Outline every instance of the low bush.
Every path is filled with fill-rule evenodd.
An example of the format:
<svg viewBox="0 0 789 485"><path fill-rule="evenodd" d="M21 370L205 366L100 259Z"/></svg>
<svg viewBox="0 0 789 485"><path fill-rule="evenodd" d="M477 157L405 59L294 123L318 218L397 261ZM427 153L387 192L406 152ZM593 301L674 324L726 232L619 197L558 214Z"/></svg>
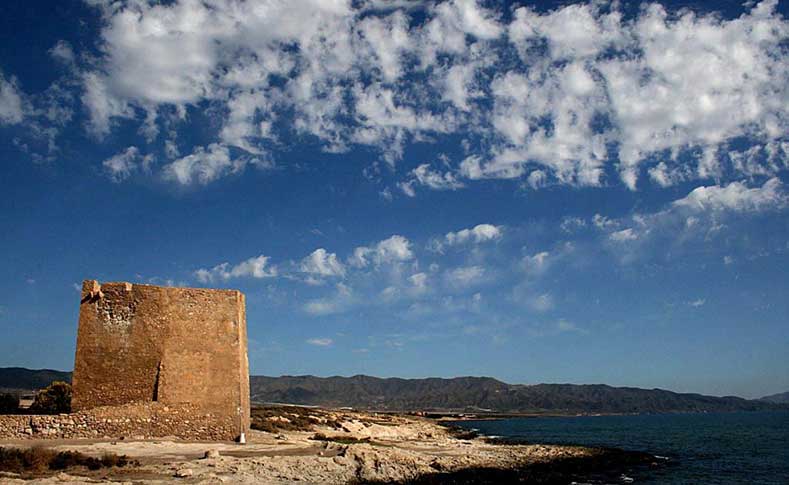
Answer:
<svg viewBox="0 0 789 485"><path fill-rule="evenodd" d="M56 381L46 388L41 390L37 393L34 401L30 408L30 413L41 414L50 414L71 413L71 401L72 393L71 384L64 382Z"/></svg>
<svg viewBox="0 0 789 485"><path fill-rule="evenodd" d="M12 414L17 412L19 408L19 397L13 394L4 393L0 395L0 414Z"/></svg>
<svg viewBox="0 0 789 485"><path fill-rule="evenodd" d="M25 449L0 447L0 471L19 474L23 476L40 476L56 471L79 467L85 467L90 470L97 470L102 468L121 467L132 465L137 465L137 461L131 461L125 456L120 456L113 454L106 454L100 458L91 457L78 452L70 451L57 452L53 450L41 447L34 447Z"/></svg>
<svg viewBox="0 0 789 485"><path fill-rule="evenodd" d="M318 441L332 442L342 444L370 443L370 437L358 438L346 436L328 436L322 433L317 433L310 438L310 439Z"/></svg>

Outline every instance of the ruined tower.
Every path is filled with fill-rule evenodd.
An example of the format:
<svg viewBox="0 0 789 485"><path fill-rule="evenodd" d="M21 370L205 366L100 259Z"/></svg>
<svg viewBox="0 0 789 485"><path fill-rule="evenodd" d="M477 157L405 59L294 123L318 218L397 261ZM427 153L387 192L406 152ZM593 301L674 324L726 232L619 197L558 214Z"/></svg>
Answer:
<svg viewBox="0 0 789 485"><path fill-rule="evenodd" d="M127 404L156 402L165 405L189 404L215 416L219 421L236 423L233 439L249 429L249 385L245 304L244 296L240 291L163 287L118 282L100 284L94 280L85 280L82 290L73 383L72 408L77 411L103 406L119 406Z"/></svg>

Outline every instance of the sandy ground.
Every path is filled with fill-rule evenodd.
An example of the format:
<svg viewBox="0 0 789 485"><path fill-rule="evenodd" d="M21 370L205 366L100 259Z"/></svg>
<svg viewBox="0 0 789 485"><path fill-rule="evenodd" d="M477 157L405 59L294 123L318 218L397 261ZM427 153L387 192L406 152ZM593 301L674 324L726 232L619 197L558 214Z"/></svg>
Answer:
<svg viewBox="0 0 789 485"><path fill-rule="evenodd" d="M176 481L203 484L226 483L345 483L359 481L400 481L431 473L448 472L477 467L509 468L521 465L560 458L588 456L590 450L578 447L532 445L528 446L504 446L489 444L481 439L457 439L445 428L431 421L419 418L315 410L325 418L330 418L332 425L317 425L310 431L250 432L247 444L190 442L166 439L138 441L123 440L109 441L85 440L57 441L0 441L0 446L46 446L58 450L72 450L98 457L106 453L125 455L140 462L140 466L95 471L73 470L48 477L25 481L10 475L0 476L0 483L138 483L153 484ZM316 432L324 435L328 441L315 440Z"/></svg>

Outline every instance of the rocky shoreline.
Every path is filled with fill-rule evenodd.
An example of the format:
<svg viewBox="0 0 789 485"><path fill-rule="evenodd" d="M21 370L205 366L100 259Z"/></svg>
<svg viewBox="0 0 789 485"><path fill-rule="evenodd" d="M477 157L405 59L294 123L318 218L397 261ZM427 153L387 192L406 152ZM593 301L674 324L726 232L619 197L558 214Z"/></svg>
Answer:
<svg viewBox="0 0 789 485"><path fill-rule="evenodd" d="M507 444L461 434L430 419L339 410L325 410L282 407L260 413L255 426L267 431L252 430L246 445L170 440L50 440L40 443L57 451L70 450L97 457L110 453L129 457L140 464L136 467L116 468L94 471L75 469L26 481L20 476L0 475L2 483L136 483L155 484L176 481L205 484L226 483L347 483L411 483L422 484L455 483L557 483L615 481L637 468L658 465L656 458L645 453L568 446ZM0 442L0 447L39 445L29 440Z"/></svg>
<svg viewBox="0 0 789 485"><path fill-rule="evenodd" d="M418 485L454 484L486 484L519 483L542 484L566 484L575 483L596 484L631 483L638 474L651 467L664 465L651 454L607 448L597 449L589 456L561 458L519 466L507 467L472 467L450 472L442 472L423 475L412 480L400 481L395 483ZM362 482L371 484L382 482Z"/></svg>

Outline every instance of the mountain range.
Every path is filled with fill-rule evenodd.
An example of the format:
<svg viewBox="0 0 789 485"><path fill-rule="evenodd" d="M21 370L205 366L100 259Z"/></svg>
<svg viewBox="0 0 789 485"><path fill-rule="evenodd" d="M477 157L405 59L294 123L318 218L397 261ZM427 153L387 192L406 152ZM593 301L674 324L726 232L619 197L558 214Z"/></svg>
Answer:
<svg viewBox="0 0 789 485"><path fill-rule="evenodd" d="M774 403L784 403L789 404L789 392L783 392L785 393L780 393L767 396L761 398L761 400Z"/></svg>
<svg viewBox="0 0 789 485"><path fill-rule="evenodd" d="M251 401L261 403L282 403L331 407L350 407L368 410L513 413L657 413L680 412L717 412L789 409L789 393L779 394L756 400L749 400L734 396L718 397L656 389L646 389L603 385L549 384L524 385L507 383L488 377L427 378L419 379L381 378L359 375L350 377L283 376L279 377L250 376ZM32 390L41 388L56 380L70 381L72 373L53 370L34 370L15 367L0 369L0 389Z"/></svg>
<svg viewBox="0 0 789 485"><path fill-rule="evenodd" d="M455 411L511 413L640 413L749 411L782 408L780 404L731 396L717 397L655 389L646 389L600 385L551 384L519 385L508 384L489 377L428 378L422 379L379 378L361 375L350 377L283 376L279 377L250 376L252 401L339 407L345 406L364 409L408 411Z"/></svg>
<svg viewBox="0 0 789 485"><path fill-rule="evenodd" d="M0 390L22 390L27 391L40 389L45 387L55 381L71 382L71 372L43 369L34 370L18 367L7 367L5 368L0 368Z"/></svg>

